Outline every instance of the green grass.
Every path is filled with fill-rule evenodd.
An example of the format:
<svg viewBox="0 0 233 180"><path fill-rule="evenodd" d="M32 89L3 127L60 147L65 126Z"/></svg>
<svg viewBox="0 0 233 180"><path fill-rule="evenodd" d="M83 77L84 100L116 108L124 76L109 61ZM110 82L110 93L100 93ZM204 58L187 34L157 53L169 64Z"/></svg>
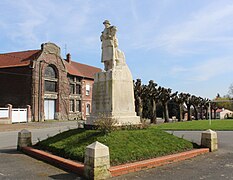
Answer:
<svg viewBox="0 0 233 180"><path fill-rule="evenodd" d="M88 130L78 129L70 130L49 138L46 140L37 143L36 147L40 149L46 150L60 156L78 161L83 162L84 160L85 147L93 142L98 141L108 146L110 150L110 161L111 165L116 165L124 163L147 159L180 152L188 150L193 149L193 144L190 142L167 133L159 129L149 128L150 129L138 130L120 130L112 132L108 135L104 135L100 132L96 130Z"/></svg>
<svg viewBox="0 0 233 180"><path fill-rule="evenodd" d="M155 128L166 130L205 130L209 129L216 130L233 130L233 120L211 120L211 126L208 120L194 120L192 121L181 122L171 123L166 123L154 126L153 128L157 129Z"/></svg>

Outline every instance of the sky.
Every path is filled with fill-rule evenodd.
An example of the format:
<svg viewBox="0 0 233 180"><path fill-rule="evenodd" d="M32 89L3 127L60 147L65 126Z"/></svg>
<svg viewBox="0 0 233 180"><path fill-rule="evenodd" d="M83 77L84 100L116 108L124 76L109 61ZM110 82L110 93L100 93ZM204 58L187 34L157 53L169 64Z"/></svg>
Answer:
<svg viewBox="0 0 233 180"><path fill-rule="evenodd" d="M66 53L71 53L72 59L75 61L99 67L103 69L103 64L101 64L101 48L100 35L104 28L103 21L107 19L118 29L117 36L119 44L119 49L125 53L127 63L132 73L134 79L141 79L144 84L147 84L149 80L153 80L159 85L167 88L171 88L173 92L185 92L194 95L212 99L219 93L222 96L228 93L229 86L233 83L233 0L197 0L193 1L187 0L105 0L98 1L94 0L42 0L38 1L28 0L0 0L0 53L39 49L42 43L52 42L58 45L61 49L61 54L64 59Z"/></svg>

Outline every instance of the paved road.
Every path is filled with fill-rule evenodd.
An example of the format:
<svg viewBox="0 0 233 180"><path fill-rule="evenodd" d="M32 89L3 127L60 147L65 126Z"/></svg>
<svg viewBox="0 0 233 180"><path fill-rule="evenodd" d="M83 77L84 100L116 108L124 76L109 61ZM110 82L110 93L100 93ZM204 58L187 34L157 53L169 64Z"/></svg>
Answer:
<svg viewBox="0 0 233 180"><path fill-rule="evenodd" d="M118 180L134 180L134 179L138 180L142 179L151 180L169 180L173 179L184 180L194 180L203 179L214 180L229 179L233 179L233 131L224 131L218 132L219 144L219 150L216 152L210 153L188 160L160 167L138 172L133 173L119 177L113 178L111 179ZM184 137L184 138L199 144L201 136L201 132L185 132L179 131L177 132L169 132L180 137Z"/></svg>
<svg viewBox="0 0 233 180"><path fill-rule="evenodd" d="M28 129L32 132L33 140L34 143L38 141L38 138L42 140L48 137L69 129L77 127L77 122L62 122L58 123L36 124L37 126L36 128L34 124L21 124L10 127L13 131L4 132L0 132L0 179L8 179L12 180L19 179L25 180L40 179L80 179L76 174L70 173L62 170L50 165L38 160L32 158L21 153L16 150L17 138L17 134L21 129L26 127Z"/></svg>
<svg viewBox="0 0 233 180"><path fill-rule="evenodd" d="M35 143L39 141L37 140L42 140L48 137L48 136L52 136L61 132L66 131L70 129L78 127L77 126L77 122L73 121L68 121L70 122L63 122L43 123L39 123L19 124L14 124L10 128L8 124L5 128L9 130L7 131L3 130L4 126L0 125L0 149L13 148L15 148L17 144L17 142L18 132L23 129L27 129L31 131L32 133L32 139L33 143Z"/></svg>
<svg viewBox="0 0 233 180"><path fill-rule="evenodd" d="M142 171L121 176L122 177L111 178L116 180L131 179L167 180L174 179L186 180L199 179L209 179L213 180L226 179L233 179L233 131L224 131L222 132L218 132L219 142L219 151L200 156L193 159L164 166L152 169ZM0 179L80 179L76 175L59 169L50 165L27 156L16 151L17 133L20 130L16 128L15 131L5 132L0 132ZM77 127L77 122L69 122L67 123L56 123L53 128L49 125L39 129L27 127L29 128L33 135L33 142L37 142L37 138L43 139L47 137L68 129ZM186 132L179 131L175 132L168 132L200 144L201 132Z"/></svg>
<svg viewBox="0 0 233 180"><path fill-rule="evenodd" d="M62 170L50 165L38 160L34 159L19 152L18 152L14 149L7 149L3 150L0 150L0 179L3 180L17 180L15 179L24 180L45 179L81 179L75 174L73 174Z"/></svg>

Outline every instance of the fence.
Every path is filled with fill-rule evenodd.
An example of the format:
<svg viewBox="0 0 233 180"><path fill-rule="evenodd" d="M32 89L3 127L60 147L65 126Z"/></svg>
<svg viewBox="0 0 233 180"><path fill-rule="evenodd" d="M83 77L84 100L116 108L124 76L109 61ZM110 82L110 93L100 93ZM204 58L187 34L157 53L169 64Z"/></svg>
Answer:
<svg viewBox="0 0 233 180"><path fill-rule="evenodd" d="M8 107L6 108L0 108L0 118L8 118L9 114L9 108Z"/></svg>
<svg viewBox="0 0 233 180"><path fill-rule="evenodd" d="M27 108L12 108L12 105L8 104L7 107L3 108L0 108L0 124L9 124L14 123L27 122L31 121L31 109L30 105L27 105Z"/></svg>

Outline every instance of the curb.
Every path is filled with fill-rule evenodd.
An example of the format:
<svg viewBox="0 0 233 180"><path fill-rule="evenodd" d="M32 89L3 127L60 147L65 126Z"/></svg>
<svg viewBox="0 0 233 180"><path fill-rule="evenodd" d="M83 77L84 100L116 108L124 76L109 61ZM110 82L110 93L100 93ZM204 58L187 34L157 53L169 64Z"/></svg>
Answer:
<svg viewBox="0 0 233 180"><path fill-rule="evenodd" d="M113 177L138 171L145 169L152 168L172 163L192 158L199 155L204 154L209 152L209 148L200 148L202 149L197 149L189 151L171 155L145 160L132 163L125 164L117 166L111 166L109 170L112 176ZM47 162L51 164L61 168L75 173L81 176L83 176L84 172L84 164L79 163L54 155L51 154L41 150L35 149L31 147L24 147L21 149L24 153L36 158Z"/></svg>
<svg viewBox="0 0 233 180"><path fill-rule="evenodd" d="M66 159L55 155L53 155L44 151L32 148L33 147L22 147L21 150L26 154L36 158L47 162L58 167L75 173L81 176L83 175L84 169L84 165L80 163L75 162L71 160Z"/></svg>
<svg viewBox="0 0 233 180"><path fill-rule="evenodd" d="M209 152L209 148L204 148L200 149L197 149L189 151L171 155L155 158L147 160L145 160L133 163L125 164L117 166L110 167L110 171L113 177L115 176L119 176L125 174L142 170L143 169L153 168L156 167L184 160L189 159L202 154L207 153Z"/></svg>

